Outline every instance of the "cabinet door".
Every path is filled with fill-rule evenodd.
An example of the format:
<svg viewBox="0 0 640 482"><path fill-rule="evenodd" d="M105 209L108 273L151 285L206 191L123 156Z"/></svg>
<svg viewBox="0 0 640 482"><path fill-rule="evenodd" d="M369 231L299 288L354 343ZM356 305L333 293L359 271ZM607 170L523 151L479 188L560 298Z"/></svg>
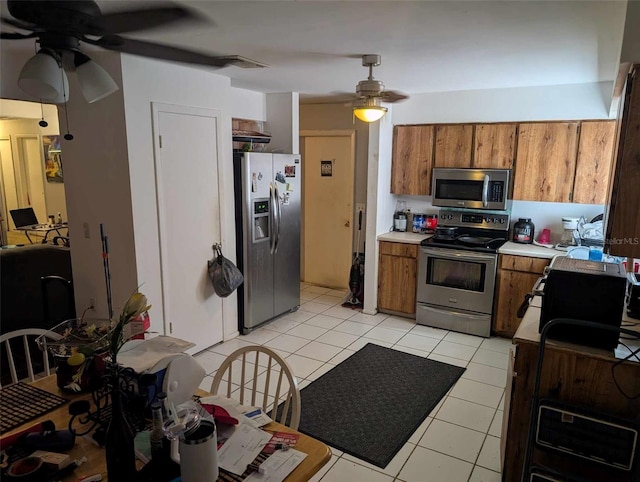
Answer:
<svg viewBox="0 0 640 482"><path fill-rule="evenodd" d="M615 132L615 121L586 121L581 124L575 179L572 199L575 203L598 204L604 204L606 200L613 159Z"/></svg>
<svg viewBox="0 0 640 482"><path fill-rule="evenodd" d="M512 169L515 157L516 124L479 124L475 126L474 153L473 168L489 168Z"/></svg>
<svg viewBox="0 0 640 482"><path fill-rule="evenodd" d="M494 321L494 331L502 336L513 337L519 325L521 320L517 318L516 313L523 300L525 295L530 292L540 275L535 273L531 273L499 269L497 281L497 299Z"/></svg>
<svg viewBox="0 0 640 482"><path fill-rule="evenodd" d="M430 195L431 179L431 172L433 161L433 145L434 127L430 125L419 125L415 126L394 126L392 167L391 172L391 193L396 194L419 195Z"/></svg>
<svg viewBox="0 0 640 482"><path fill-rule="evenodd" d="M381 254L379 262L378 283L378 309L403 313L415 316L416 298L417 260L413 258L404 257Z"/></svg>
<svg viewBox="0 0 640 482"><path fill-rule="evenodd" d="M524 123L519 125L518 143L516 161L514 191L513 199L522 200L556 202L570 202L576 163L577 139L578 122L555 122L553 123Z"/></svg>
<svg viewBox="0 0 640 482"><path fill-rule="evenodd" d="M471 168L471 163L473 128L472 124L465 125L436 125L434 167L457 168Z"/></svg>
<svg viewBox="0 0 640 482"><path fill-rule="evenodd" d="M636 66L634 71L627 81L627 90L621 124L620 140L618 148L617 162L609 207L608 223L605 239L612 255L640 258L640 211L638 207L640 203L640 163L638 157L640 150L640 67Z"/></svg>

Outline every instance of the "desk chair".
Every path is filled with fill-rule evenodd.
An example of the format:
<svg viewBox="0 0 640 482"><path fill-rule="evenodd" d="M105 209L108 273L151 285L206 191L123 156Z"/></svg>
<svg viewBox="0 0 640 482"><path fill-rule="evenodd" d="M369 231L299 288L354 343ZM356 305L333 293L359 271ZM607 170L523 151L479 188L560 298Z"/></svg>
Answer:
<svg viewBox="0 0 640 482"><path fill-rule="evenodd" d="M0 336L0 346L6 354L8 364L11 376L11 384L17 383L21 378L24 371L24 365L26 365L29 381L34 381L36 377L31 350L40 350L35 345L34 341L38 336L45 335L49 338L56 340L60 338L60 336L43 329L35 328L30 328L13 331ZM48 351L46 349L42 351L43 369L46 376L50 375L50 367L48 355ZM22 338L22 348L16 343L13 344L13 348L17 348L15 356L11 341L18 338ZM18 371L16 368L16 361L18 365Z"/></svg>
<svg viewBox="0 0 640 482"><path fill-rule="evenodd" d="M270 416L274 420L293 429L297 429L300 422L301 402L297 379L288 363L276 352L264 346L255 345L240 348L232 353L225 359L216 373L211 386L210 393L215 394L221 393L229 398L234 398L244 405L260 406L265 413L271 412ZM226 391L220 390L221 386L226 384ZM245 403L245 392L247 399Z"/></svg>

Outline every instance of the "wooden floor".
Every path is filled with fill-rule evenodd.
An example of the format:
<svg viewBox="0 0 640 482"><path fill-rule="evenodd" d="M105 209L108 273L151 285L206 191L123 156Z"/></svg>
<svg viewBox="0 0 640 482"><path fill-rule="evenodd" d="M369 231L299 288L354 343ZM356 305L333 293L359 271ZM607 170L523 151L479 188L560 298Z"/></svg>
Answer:
<svg viewBox="0 0 640 482"><path fill-rule="evenodd" d="M7 245L24 245L31 244L28 239L26 235L22 232L18 231L7 231ZM31 238L35 244L41 242L41 237L30 234Z"/></svg>

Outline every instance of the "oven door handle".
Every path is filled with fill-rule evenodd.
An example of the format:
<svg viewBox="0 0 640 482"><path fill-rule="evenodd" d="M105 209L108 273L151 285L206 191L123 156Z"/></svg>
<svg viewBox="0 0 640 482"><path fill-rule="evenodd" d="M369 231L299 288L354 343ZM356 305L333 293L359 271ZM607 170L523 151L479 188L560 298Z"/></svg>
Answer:
<svg viewBox="0 0 640 482"><path fill-rule="evenodd" d="M496 254L488 254L472 252L470 251L458 252L454 250L426 248L422 247L422 252L429 256L463 261L465 260L476 261L480 260L491 261L496 258Z"/></svg>
<svg viewBox="0 0 640 482"><path fill-rule="evenodd" d="M480 314L476 315L470 313L458 311L450 309L440 309L433 306L420 303L417 304L417 309L432 311L439 314L446 315L453 315L462 317L474 320L482 320L486 319L487 315Z"/></svg>
<svg viewBox="0 0 640 482"><path fill-rule="evenodd" d="M485 175L484 178L483 182L482 197L482 202L484 207L488 207L488 195L489 183L490 179L489 175Z"/></svg>

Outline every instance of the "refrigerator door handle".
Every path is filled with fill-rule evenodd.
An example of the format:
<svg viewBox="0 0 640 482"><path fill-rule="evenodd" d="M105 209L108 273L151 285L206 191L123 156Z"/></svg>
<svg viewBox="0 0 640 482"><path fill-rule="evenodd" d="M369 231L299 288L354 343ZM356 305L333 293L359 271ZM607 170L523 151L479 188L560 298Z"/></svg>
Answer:
<svg viewBox="0 0 640 482"><path fill-rule="evenodd" d="M274 191L275 210L277 221L275 232L274 254L277 251L280 237L281 219L281 207L279 193L277 183L273 183Z"/></svg>
<svg viewBox="0 0 640 482"><path fill-rule="evenodd" d="M276 245L276 238L275 234L276 230L276 209L275 204L276 204L274 195L275 191L275 187L273 183L269 183L269 191L270 205L269 209L270 227L270 241L269 239L270 247L270 252L272 255L275 253Z"/></svg>

